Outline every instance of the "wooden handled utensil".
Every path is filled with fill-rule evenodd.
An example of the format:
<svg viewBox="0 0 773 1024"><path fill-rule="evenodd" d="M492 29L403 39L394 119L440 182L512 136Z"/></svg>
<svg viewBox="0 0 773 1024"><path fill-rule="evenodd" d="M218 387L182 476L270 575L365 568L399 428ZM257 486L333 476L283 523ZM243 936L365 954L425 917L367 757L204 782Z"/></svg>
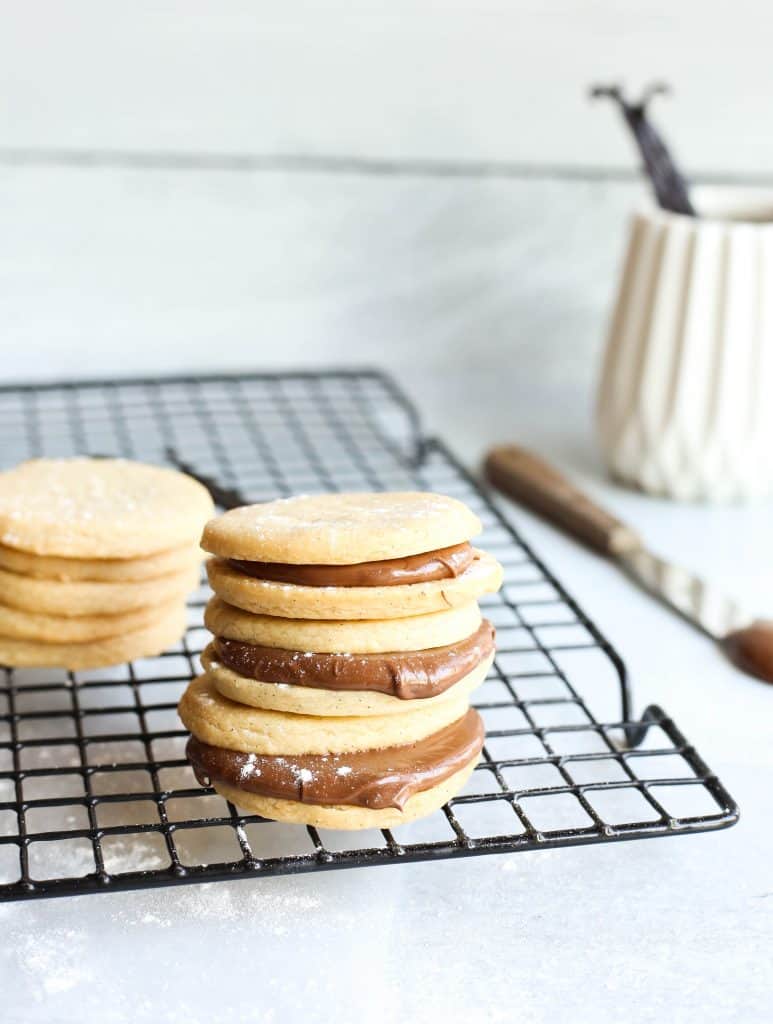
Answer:
<svg viewBox="0 0 773 1024"><path fill-rule="evenodd" d="M684 568L671 564L648 551L638 533L595 502L539 456L518 446L508 445L493 448L486 457L484 467L487 478L496 488L549 520L571 535L617 563L636 582L719 643L726 654L737 667L769 683L773 683L773 622L757 619L713 587Z"/></svg>

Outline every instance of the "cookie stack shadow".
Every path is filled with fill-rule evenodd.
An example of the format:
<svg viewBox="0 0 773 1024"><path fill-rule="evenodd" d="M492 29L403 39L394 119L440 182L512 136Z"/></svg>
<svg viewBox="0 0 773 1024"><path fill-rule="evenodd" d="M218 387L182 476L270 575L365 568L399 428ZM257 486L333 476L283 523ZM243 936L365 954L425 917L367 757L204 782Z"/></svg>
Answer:
<svg viewBox="0 0 773 1024"><path fill-rule="evenodd" d="M233 510L207 524L201 546L213 555L206 567L215 595L206 607L205 624L215 636L202 655L203 674L190 684L179 705L181 719L192 734L186 751L199 780L244 810L271 819L341 829L393 827L437 810L461 789L480 758L484 738L483 723L469 702L472 693L484 680L494 656L494 629L480 614L477 598L500 587L502 570L496 560L468 543L482 528L475 514L455 499L419 492L398 494L346 494L293 498Z"/></svg>
<svg viewBox="0 0 773 1024"><path fill-rule="evenodd" d="M158 654L179 640L186 627L185 597L199 585L201 554L197 543L201 528L214 507L206 490L192 479L174 471L122 460L76 458L56 460L33 460L0 475L0 664L22 667L58 667L73 670L101 667Z"/></svg>

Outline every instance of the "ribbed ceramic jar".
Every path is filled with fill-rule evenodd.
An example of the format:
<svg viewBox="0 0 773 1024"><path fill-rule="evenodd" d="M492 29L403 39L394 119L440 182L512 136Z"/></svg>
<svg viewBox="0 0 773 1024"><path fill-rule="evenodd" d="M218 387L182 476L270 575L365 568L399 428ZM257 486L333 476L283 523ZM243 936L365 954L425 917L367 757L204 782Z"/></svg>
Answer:
<svg viewBox="0 0 773 1024"><path fill-rule="evenodd" d="M695 202L703 217L697 219L653 209L636 214L631 225L625 262L607 342L597 406L600 441L608 467L616 478L651 493L678 499L716 501L751 498L773 492L773 195L708 190L695 192Z"/></svg>

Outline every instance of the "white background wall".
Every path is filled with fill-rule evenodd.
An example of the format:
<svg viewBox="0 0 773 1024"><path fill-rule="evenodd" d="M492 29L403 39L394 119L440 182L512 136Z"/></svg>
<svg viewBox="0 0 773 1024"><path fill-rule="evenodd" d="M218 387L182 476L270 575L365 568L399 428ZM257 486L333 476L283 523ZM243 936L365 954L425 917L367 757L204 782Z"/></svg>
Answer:
<svg viewBox="0 0 773 1024"><path fill-rule="evenodd" d="M268 155L281 153L558 164L564 167L631 166L629 146L604 113L589 111L584 94L589 81L613 77L636 85L655 76L665 78L677 87L679 100L659 111L690 169L719 172L773 171L773 146L769 133L770 41L773 12L762 0L737 0L732 4L701 0L455 0L371 0L327 2L292 0L141 0L129 4L115 0L41 0L27 4L5 0L0 52L2 83L1 127L4 147L55 148Z"/></svg>
<svg viewBox="0 0 773 1024"><path fill-rule="evenodd" d="M566 385L590 391L629 210L646 195L636 176L637 159L615 110L586 100L589 82L623 79L634 89L654 77L672 82L676 95L658 102L654 113L690 174L722 180L773 179L771 7L761 2L515 0L509 3L364 0L360 3L244 2L3 2L0 36L0 328L6 378L23 378L330 362L383 363L419 395L418 375L464 379L472 390L540 388L558 403Z"/></svg>

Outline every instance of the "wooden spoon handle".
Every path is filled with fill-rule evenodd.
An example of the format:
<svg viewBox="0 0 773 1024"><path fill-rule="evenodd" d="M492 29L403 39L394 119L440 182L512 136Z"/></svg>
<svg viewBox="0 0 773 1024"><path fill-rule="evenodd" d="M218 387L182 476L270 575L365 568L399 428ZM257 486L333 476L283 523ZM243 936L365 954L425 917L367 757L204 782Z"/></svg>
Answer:
<svg viewBox="0 0 773 1024"><path fill-rule="evenodd" d="M528 450L512 445L492 448L485 459L484 468L488 480L497 488L545 517L575 537L604 554L612 556L641 547L641 539L632 529L595 503L552 466Z"/></svg>

